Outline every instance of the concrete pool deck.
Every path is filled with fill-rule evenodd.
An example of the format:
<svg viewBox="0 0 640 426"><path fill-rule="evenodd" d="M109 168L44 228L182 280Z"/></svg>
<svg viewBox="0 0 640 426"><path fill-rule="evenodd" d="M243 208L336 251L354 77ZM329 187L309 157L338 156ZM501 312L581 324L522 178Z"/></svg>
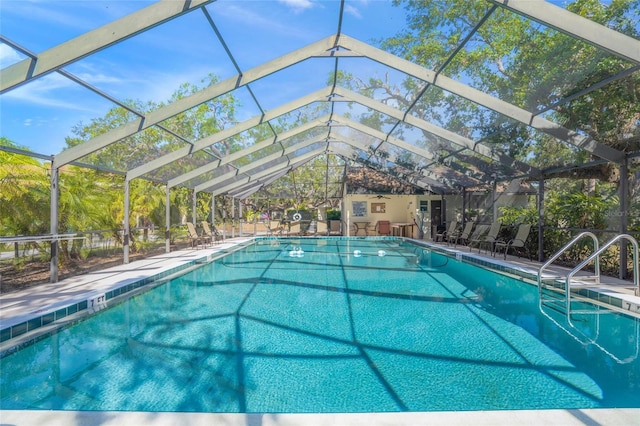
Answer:
<svg viewBox="0 0 640 426"><path fill-rule="evenodd" d="M499 426L503 425L536 426L544 425L587 426L605 425L612 426L629 426L639 424L640 409L576 409L572 410L544 410L441 412L383 413L309 414L253 413L247 414L181 413L113 412L65 411L0 411L0 423L8 425L26 426L35 425L62 426L127 426L131 425L176 426L180 425L199 426L387 426L445 425L450 426Z"/></svg>
<svg viewBox="0 0 640 426"><path fill-rule="evenodd" d="M172 413L41 411L0 410L0 423L20 425L42 424L57 425L151 425L176 425L181 424L206 425L310 425L415 425L419 424L476 425L537 425L541 424L574 425L623 425L640 424L640 409L586 409L582 410L541 410L461 412L313 414L227 414L205 413ZM98 294L104 294L131 282L170 273L192 265L200 259L206 259L249 242L253 238L234 238L206 248L182 250L157 256L63 280L57 283L0 295L0 329L4 329L57 309L74 301L86 300ZM599 290L611 293L640 307L640 297L636 297L631 282L603 276ZM540 263L508 255L506 264L529 270L538 270ZM502 257L493 257L473 250L472 255L492 262L503 263ZM469 251L465 246L456 248L443 244L435 243L444 250L457 250L468 255ZM4 342L4 351L11 342ZM25 338L32 333L25 333Z"/></svg>

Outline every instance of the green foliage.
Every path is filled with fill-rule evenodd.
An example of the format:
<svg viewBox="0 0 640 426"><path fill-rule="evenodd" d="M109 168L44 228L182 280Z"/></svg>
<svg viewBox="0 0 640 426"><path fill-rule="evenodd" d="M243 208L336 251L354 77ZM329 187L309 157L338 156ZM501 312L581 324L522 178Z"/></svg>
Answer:
<svg viewBox="0 0 640 426"><path fill-rule="evenodd" d="M326 211L326 216L327 220L340 220L341 218L341 211L339 210L330 209Z"/></svg>
<svg viewBox="0 0 640 426"><path fill-rule="evenodd" d="M500 215L499 220L502 225L514 226L520 224L536 224L538 221L538 210L536 206L527 207L505 206L499 207Z"/></svg>
<svg viewBox="0 0 640 426"><path fill-rule="evenodd" d="M597 229L606 229L607 224L606 217L607 211L615 209L617 205L616 200L605 200L600 197L577 192L565 194L556 193L546 202L545 217L547 224L554 226L566 228Z"/></svg>
<svg viewBox="0 0 640 426"><path fill-rule="evenodd" d="M445 2L433 0L395 0L394 4L406 10L407 24L399 34L381 42L383 48L422 66L435 70L529 111L535 112L629 68L632 64L580 40L499 7L495 9L462 50L449 62L449 56L471 30L490 10L492 2L453 0ZM516 159L525 160L540 168L585 162L590 159L587 152L559 142L550 136L523 125L514 126L512 122L496 113L482 110L475 104L431 86L411 109L413 114L465 136L472 131L476 137ZM570 129L579 129L600 142L625 151L640 150L640 127L638 123L640 91L640 74L636 72L611 82L603 87L565 103L561 103L547 113L548 118ZM566 6L568 10L635 38L640 35L640 29L637 25L640 7L636 0L616 0L607 5L597 0L576 0ZM383 98L406 107L411 104L421 85L408 77L401 87L393 87L383 80L373 80L360 86L362 93L383 92ZM406 96L399 96L404 90L408 89Z"/></svg>
<svg viewBox="0 0 640 426"><path fill-rule="evenodd" d="M50 201L48 167L37 160L27 156L4 151L0 151L0 200L0 235L18 235L41 234L49 231L49 207ZM3 136L0 140L0 145L25 150Z"/></svg>

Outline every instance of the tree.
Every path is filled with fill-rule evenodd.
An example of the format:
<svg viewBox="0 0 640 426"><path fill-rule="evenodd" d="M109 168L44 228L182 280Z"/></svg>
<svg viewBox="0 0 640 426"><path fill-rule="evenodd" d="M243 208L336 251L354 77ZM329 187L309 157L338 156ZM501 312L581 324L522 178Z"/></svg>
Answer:
<svg viewBox="0 0 640 426"><path fill-rule="evenodd" d="M237 102L232 95L224 95L203 103L166 120L159 124L178 135L178 137L155 126L150 127L131 136L125 138L83 158L83 162L120 171L126 171L139 166L153 159L160 157L196 141L216 133L235 121L235 106ZM94 119L88 124L78 123L72 130L74 136L65 138L69 147L84 143L93 138L125 124L137 117L134 113L119 106L113 108L103 117ZM233 144L237 142L232 139L206 149L198 151L180 161L178 167L174 164L152 172L150 178L167 179L197 167L211 160L213 155L219 156L224 155L233 149ZM201 81L201 85L183 84L171 95L170 102L174 102L202 89L217 83L217 77L210 75ZM138 100L128 100L126 103L131 109L141 113L147 113L163 107L165 103L145 102Z"/></svg>
<svg viewBox="0 0 640 426"><path fill-rule="evenodd" d="M49 232L49 211L50 199L48 171L47 165L31 157L0 150L0 199L0 235L26 235L43 234ZM29 151L4 137L0 137L0 145Z"/></svg>
<svg viewBox="0 0 640 426"><path fill-rule="evenodd" d="M556 105L559 101L633 65L588 44L498 7L472 36L466 47L457 53L453 59L448 57L458 44L492 7L489 2L396 0L395 4L407 9L407 27L403 32L382 42L383 47L413 62L445 74L532 112L550 108L547 117L569 128L586 130L594 139L626 152L640 150L638 121L640 112L640 74L636 72L573 100ZM587 161L589 157L584 151L576 150L524 126L515 124L493 112L484 110L477 105L430 86L411 111L420 117L466 136L471 135L519 159L531 161L535 165L554 166ZM630 0L614 0L608 7L595 0L578 0L568 6L569 10L638 39L637 17L640 7L637 2ZM397 96L402 90L379 80L372 80L360 90L367 92L378 90L386 94L382 102L397 102L407 107L424 86L409 78L403 83L410 96ZM613 167L597 167L586 172L596 177L615 179ZM553 144L561 151L546 149ZM584 173L570 176L584 178Z"/></svg>

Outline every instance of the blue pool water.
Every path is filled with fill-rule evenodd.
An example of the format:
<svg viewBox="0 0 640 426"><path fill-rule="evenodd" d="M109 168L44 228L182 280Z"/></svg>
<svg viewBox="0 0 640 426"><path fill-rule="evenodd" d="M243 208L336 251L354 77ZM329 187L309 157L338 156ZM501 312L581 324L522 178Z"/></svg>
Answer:
<svg viewBox="0 0 640 426"><path fill-rule="evenodd" d="M367 241L363 239L264 240L115 305L1 359L0 403L2 409L112 410L230 412L352 412L621 407L640 407L640 361L636 359L638 344L638 320L618 314L576 316L573 329L559 312L539 312L537 287L393 239Z"/></svg>

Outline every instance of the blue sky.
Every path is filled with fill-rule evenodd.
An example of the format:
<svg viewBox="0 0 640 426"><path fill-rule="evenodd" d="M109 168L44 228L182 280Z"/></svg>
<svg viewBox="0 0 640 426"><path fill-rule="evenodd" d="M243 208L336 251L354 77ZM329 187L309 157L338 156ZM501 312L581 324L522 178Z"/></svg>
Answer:
<svg viewBox="0 0 640 426"><path fill-rule="evenodd" d="M236 75L236 71L202 12L198 10L69 65L64 69L117 99L131 99L160 102L165 101L183 82L197 83L211 72L222 79ZM337 32L340 2L303 0L258 1L221 0L210 4L207 8L240 68L246 70ZM115 105L57 73L52 73L0 96L0 135L41 154L55 154L63 150L65 136L71 135L71 128L81 122L86 124L93 118L101 117ZM113 1L3 0L0 4L0 32L5 37L31 52L36 54L154 3L149 1ZM351 0L346 3L342 32L350 36L368 42L393 35L403 28L404 20L402 9L393 8L389 1ZM267 109L323 86L329 69L308 60L277 77L271 77L251 86L263 107ZM6 67L26 57L2 42L0 46L0 67ZM255 114L256 108L238 113L238 119L245 119ZM244 106L252 103L245 92L237 94Z"/></svg>

